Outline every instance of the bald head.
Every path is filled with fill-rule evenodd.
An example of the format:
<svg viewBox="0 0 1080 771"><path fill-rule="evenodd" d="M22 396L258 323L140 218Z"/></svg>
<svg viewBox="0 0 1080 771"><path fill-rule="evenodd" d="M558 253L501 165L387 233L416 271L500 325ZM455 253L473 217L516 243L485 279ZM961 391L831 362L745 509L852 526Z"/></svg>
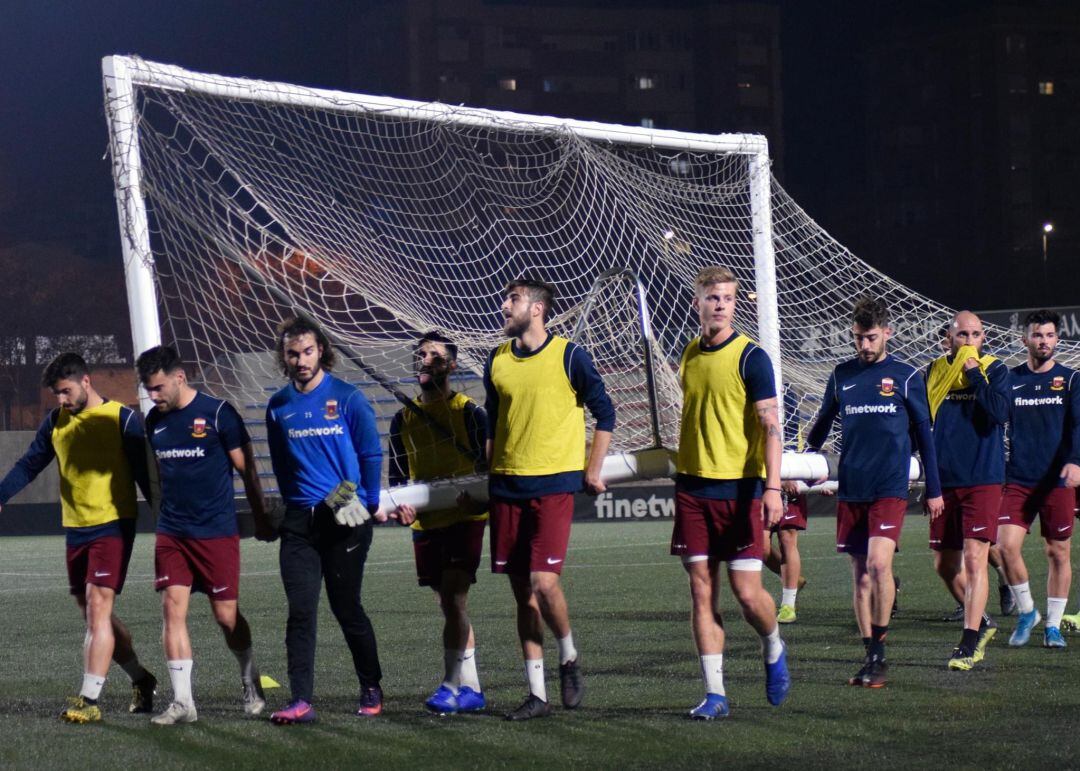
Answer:
<svg viewBox="0 0 1080 771"><path fill-rule="evenodd" d="M949 333L950 353L955 354L964 344L974 347L980 354L984 340L984 332L982 323L978 316L972 312L964 310L956 314L950 326Z"/></svg>

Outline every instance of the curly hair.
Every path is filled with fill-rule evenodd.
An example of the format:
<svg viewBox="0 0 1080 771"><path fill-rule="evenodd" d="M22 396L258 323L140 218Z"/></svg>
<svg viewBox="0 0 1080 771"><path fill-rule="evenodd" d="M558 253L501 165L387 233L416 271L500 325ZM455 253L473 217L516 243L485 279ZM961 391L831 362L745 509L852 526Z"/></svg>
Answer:
<svg viewBox="0 0 1080 771"><path fill-rule="evenodd" d="M320 367L327 371L331 371L336 363L336 357L330 339L316 321L303 315L297 315L284 319L276 328L276 341L275 354L277 363L283 374L289 376L289 371L285 358L286 340L306 334L312 334L322 351L319 361Z"/></svg>

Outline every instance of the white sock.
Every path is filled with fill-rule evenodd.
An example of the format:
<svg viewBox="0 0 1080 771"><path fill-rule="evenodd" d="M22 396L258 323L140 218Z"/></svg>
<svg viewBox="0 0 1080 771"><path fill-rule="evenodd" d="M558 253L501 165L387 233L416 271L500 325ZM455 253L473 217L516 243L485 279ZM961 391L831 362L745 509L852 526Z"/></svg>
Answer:
<svg viewBox="0 0 1080 771"><path fill-rule="evenodd" d="M539 659L525 661L525 667L530 693L535 696L546 702L546 688L543 658Z"/></svg>
<svg viewBox="0 0 1080 771"><path fill-rule="evenodd" d="M700 660L703 678L707 693L722 695L726 695L723 680L723 654L700 655Z"/></svg>
<svg viewBox="0 0 1080 771"><path fill-rule="evenodd" d="M456 696L459 692L461 683L461 675L463 659L463 651L459 649L444 649L444 680L442 684L450 689Z"/></svg>
<svg viewBox="0 0 1080 771"><path fill-rule="evenodd" d="M771 633L761 635L762 651L766 664L773 664L778 660L783 650L783 644L780 636L779 627L777 623Z"/></svg>
<svg viewBox="0 0 1080 771"><path fill-rule="evenodd" d="M1045 623L1045 627L1060 627L1061 622L1067 603L1067 598L1061 597L1047 597L1047 616Z"/></svg>
<svg viewBox="0 0 1080 771"><path fill-rule="evenodd" d="M99 698L102 689L106 678L103 676L94 675L89 673L84 673L80 696L95 701Z"/></svg>
<svg viewBox="0 0 1080 771"><path fill-rule="evenodd" d="M1028 581L1023 583L1010 586L1017 603L1019 612L1022 613L1030 613L1034 608L1034 603Z"/></svg>
<svg viewBox="0 0 1080 771"><path fill-rule="evenodd" d="M232 650L240 666L240 672L243 684L251 684L256 676L256 672L253 661L253 655L252 648L250 647L242 651Z"/></svg>
<svg viewBox="0 0 1080 771"><path fill-rule="evenodd" d="M576 660L578 654L573 641L572 632L565 637L557 639L560 665Z"/></svg>
<svg viewBox="0 0 1080 771"><path fill-rule="evenodd" d="M189 659L167 661L173 694L173 700L189 706L193 704L191 681L193 666L193 660Z"/></svg>
<svg viewBox="0 0 1080 771"><path fill-rule="evenodd" d="M134 657L128 661L118 664L129 677L134 682L141 680L148 674L147 670L142 666L137 657Z"/></svg>
<svg viewBox="0 0 1080 771"><path fill-rule="evenodd" d="M466 648L463 653L460 672L460 685L469 688L478 693L482 692L478 676L478 672L476 662L475 648Z"/></svg>
<svg viewBox="0 0 1080 771"><path fill-rule="evenodd" d="M798 590L797 588L792 589L784 588L783 587L782 592L781 604L790 606L794 608L796 603L796 599Z"/></svg>

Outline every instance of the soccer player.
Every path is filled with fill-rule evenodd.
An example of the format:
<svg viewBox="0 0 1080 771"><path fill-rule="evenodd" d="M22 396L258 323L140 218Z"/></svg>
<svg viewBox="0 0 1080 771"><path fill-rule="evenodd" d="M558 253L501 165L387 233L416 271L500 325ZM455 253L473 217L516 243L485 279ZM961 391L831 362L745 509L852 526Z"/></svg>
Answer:
<svg viewBox="0 0 1080 771"><path fill-rule="evenodd" d="M786 481L781 484L784 509L780 522L764 531L764 564L781 578L782 589L781 600L777 615L778 622L782 624L794 623L797 619L796 605L798 593L806 585L806 578L801 575L801 557L798 547L798 534L807 528L807 502L805 494L799 494L798 483L794 481ZM777 534L779 549L772 547L772 534Z"/></svg>
<svg viewBox="0 0 1080 771"><path fill-rule="evenodd" d="M316 717L313 700L316 632L321 580L325 582L330 607L345 637L361 689L357 715L370 717L382 713L381 671L374 631L361 601L363 572L372 537L372 514L378 512L382 454L373 409L360 390L330 374L336 358L328 337L313 320L300 316L284 320L276 329L276 356L289 382L271 398L266 411L267 435L272 464L286 508L281 527L280 568L288 605L286 648L292 702L270 716L275 724L311 723Z"/></svg>
<svg viewBox="0 0 1080 771"><path fill-rule="evenodd" d="M115 598L123 589L134 540L137 511L135 484L150 501L150 485L143 427L136 411L101 396L93 387L86 362L77 353L63 353L52 360L43 371L42 384L57 397L59 406L48 413L29 448L0 483L0 506L4 505L56 459L59 470L62 520L66 536L66 557L70 591L85 618L86 630L83 649L84 675L79 695L70 698L60 718L76 724L102 720L98 700L112 659L131 677L133 697L128 711L140 713L152 711L157 679L139 664L128 629L113 612Z"/></svg>
<svg viewBox="0 0 1080 771"><path fill-rule="evenodd" d="M244 713L258 716L266 704L253 658L251 630L238 608L240 565L239 535L233 487L233 469L239 472L260 539L273 540L250 440L242 419L232 405L191 388L183 361L172 347L158 346L141 353L136 363L139 380L155 406L146 418L146 434L156 461L161 490L155 549L155 589L162 594L163 642L173 693L171 705L150 720L155 726L194 722L198 718L192 691L193 653L186 620L192 591L206 593L213 615L240 667Z"/></svg>
<svg viewBox="0 0 1080 771"><path fill-rule="evenodd" d="M950 352L934 360L925 373L939 475L943 490L944 512L930 524L930 548L934 551L936 571L964 607L962 639L947 662L950 670L969 671L985 657L986 646L996 632L996 625L985 613L989 588L987 573L989 551L997 536L997 519L1005 473L1004 426L1008 420L1009 370L999 359L981 353L984 340L983 324L976 314L963 310L954 317L949 332Z"/></svg>
<svg viewBox="0 0 1080 771"><path fill-rule="evenodd" d="M726 562L728 580L744 617L761 637L766 676L766 693L769 704L780 705L790 689L785 648L780 636L775 604L761 583L764 529L780 522L783 512L780 479L782 443L773 370L768 354L733 328L738 280L727 267L705 267L695 278L693 306L700 319L701 331L683 350L679 371L683 398L677 466L675 519L670 553L679 557L689 577L692 633L699 655L706 693L704 700L688 713L692 719L709 720L730 714L723 679L724 626L720 608L721 562Z"/></svg>
<svg viewBox="0 0 1080 771"><path fill-rule="evenodd" d="M1021 553L1024 538L1037 515L1048 561L1047 612L1043 644L1050 648L1066 648L1060 627L1071 583L1070 547L1077 487L1080 483L1080 384L1075 371L1054 361L1061 317L1054 311L1040 310L1026 315L1022 340L1027 350L1027 361L1011 369L1010 455L1006 467L1006 481L999 518L998 539L1009 583L1017 602L1018 622L1008 642L1012 647L1025 645L1041 616L1035 608L1028 580L1028 572Z"/></svg>
<svg viewBox="0 0 1080 771"><path fill-rule="evenodd" d="M557 639L562 702L566 709L578 708L584 696L584 681L560 578L567 551L573 511L573 494L584 487L592 495L606 490L600 474L615 422L615 410L587 351L545 329L553 310L554 288L541 281L523 278L509 282L501 309L504 319L503 331L510 339L491 352L484 369L487 411L492 572L507 574L516 602L517 627L530 694L520 706L505 716L509 720L525 720L549 715L543 659L543 627L545 623ZM585 458L585 404L597 422L587 464Z"/></svg>
<svg viewBox="0 0 1080 771"><path fill-rule="evenodd" d="M443 613L444 679L425 704L431 711L441 714L478 711L487 706L477 673L474 633L468 615L467 596L480 562L487 517L486 508L476 506L470 501L464 501L455 509L418 513L413 506L399 505L392 514L402 524L411 526L419 585L435 589ZM389 431L389 485L394 485L470 474L487 465L476 460L484 457L486 438L486 413L473 399L452 389L450 377L457 368L457 345L439 332L429 332L421 337L416 347L417 378L421 391L414 404L428 419L405 407L392 418ZM451 433L453 439L433 429L431 421ZM454 445L472 450L471 458Z"/></svg>
<svg viewBox="0 0 1080 771"><path fill-rule="evenodd" d="M858 300L853 311L852 333L856 357L837 366L828 381L819 414L808 436L807 445L817 452L824 445L836 417L840 415L843 440L839 469L837 528L837 551L850 555L853 577L853 608L866 653L862 666L848 684L880 689L888 680L885 644L896 588L891 569L907 505L912 432L916 440L926 474L925 508L933 520L942 514L943 503L924 381L915 368L887 353L887 343L892 333L887 307L883 300L865 297Z"/></svg>

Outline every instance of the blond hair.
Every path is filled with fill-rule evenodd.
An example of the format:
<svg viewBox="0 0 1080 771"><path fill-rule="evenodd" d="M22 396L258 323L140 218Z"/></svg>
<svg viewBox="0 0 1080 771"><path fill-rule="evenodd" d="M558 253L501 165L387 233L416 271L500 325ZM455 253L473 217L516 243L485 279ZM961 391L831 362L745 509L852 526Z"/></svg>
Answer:
<svg viewBox="0 0 1080 771"><path fill-rule="evenodd" d="M734 284L737 290L739 282L736 276L729 268L717 265L718 266L709 266L700 270L695 279L695 289L697 293L701 293L709 287L716 284L726 283L730 283Z"/></svg>

